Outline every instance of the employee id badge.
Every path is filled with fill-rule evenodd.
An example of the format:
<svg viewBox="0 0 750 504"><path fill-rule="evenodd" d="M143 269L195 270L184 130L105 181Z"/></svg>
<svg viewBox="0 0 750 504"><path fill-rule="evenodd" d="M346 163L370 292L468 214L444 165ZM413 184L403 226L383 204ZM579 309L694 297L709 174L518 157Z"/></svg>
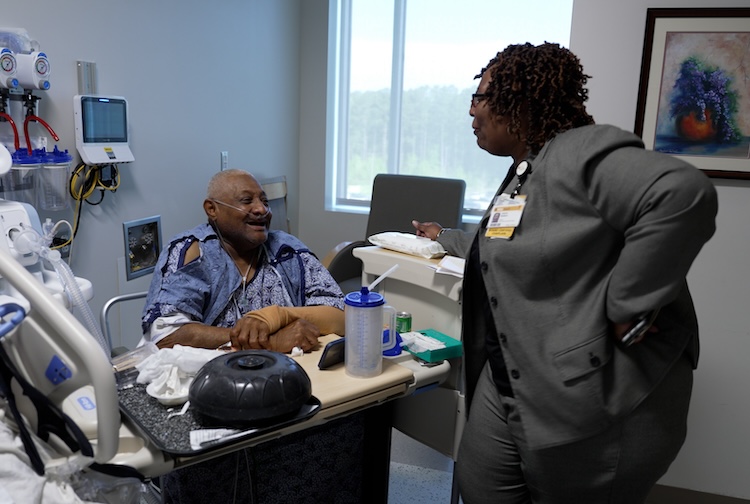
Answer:
<svg viewBox="0 0 750 504"><path fill-rule="evenodd" d="M517 195L514 199L508 193L503 193L495 198L485 234L486 238L493 238L510 239L520 222L526 203L526 195Z"/></svg>

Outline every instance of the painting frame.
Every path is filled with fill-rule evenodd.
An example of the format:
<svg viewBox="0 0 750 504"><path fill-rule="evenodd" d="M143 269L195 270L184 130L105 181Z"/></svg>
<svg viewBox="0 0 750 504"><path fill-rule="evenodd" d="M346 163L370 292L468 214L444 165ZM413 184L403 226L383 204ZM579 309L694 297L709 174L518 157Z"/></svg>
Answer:
<svg viewBox="0 0 750 504"><path fill-rule="evenodd" d="M160 215L148 217L123 223L126 275L128 281L152 273L155 268L161 248L162 241L161 232Z"/></svg>
<svg viewBox="0 0 750 504"><path fill-rule="evenodd" d="M707 34L729 35L740 34L750 36L750 8L648 8L647 15L634 132L642 138L647 149L661 150L657 148L657 120L661 118L665 105L663 97L665 82L665 66L667 66L667 34L691 34L707 36ZM746 157L724 156L714 156L710 154L691 155L676 151L663 150L694 165L706 173L709 177L733 179L750 179L750 148ZM745 144L750 142L750 128L742 131L741 142L736 151L745 156ZM749 97L743 97L741 104L747 105Z"/></svg>

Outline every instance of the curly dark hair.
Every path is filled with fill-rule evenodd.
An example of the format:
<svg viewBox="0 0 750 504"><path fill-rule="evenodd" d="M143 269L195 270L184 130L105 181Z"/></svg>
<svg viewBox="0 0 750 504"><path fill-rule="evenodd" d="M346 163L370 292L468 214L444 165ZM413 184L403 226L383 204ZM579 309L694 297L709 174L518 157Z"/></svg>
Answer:
<svg viewBox="0 0 750 504"><path fill-rule="evenodd" d="M525 142L532 153L536 154L546 142L558 134L569 129L594 123L593 117L587 113L584 103L588 98L588 90L584 87L590 76L584 74L578 57L567 49L556 44L546 42L536 47L529 43L509 46L497 54L476 77L480 78L489 69L492 78L486 92L488 105L493 114L505 116L510 119L509 132ZM520 125L525 123L527 127L525 139L521 137Z"/></svg>

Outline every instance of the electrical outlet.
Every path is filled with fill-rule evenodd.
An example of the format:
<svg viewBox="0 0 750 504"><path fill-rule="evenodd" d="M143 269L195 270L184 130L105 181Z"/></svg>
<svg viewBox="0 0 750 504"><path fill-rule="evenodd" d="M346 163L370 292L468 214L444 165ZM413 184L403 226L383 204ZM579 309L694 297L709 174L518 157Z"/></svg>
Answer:
<svg viewBox="0 0 750 504"><path fill-rule="evenodd" d="M228 151L221 151L221 171L227 170L228 166Z"/></svg>

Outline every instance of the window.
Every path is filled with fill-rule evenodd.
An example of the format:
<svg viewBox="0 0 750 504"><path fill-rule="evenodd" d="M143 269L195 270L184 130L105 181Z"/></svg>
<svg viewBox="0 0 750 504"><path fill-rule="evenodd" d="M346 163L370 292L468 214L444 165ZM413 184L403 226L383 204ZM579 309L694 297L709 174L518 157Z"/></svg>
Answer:
<svg viewBox="0 0 750 504"><path fill-rule="evenodd" d="M329 135L329 165L327 171L327 209L368 210L374 175L385 172L465 179L467 185L466 214L481 215L512 162L490 155L476 146L468 113L471 96L479 82L474 78L493 56L509 44L529 42L537 44L547 41L568 46L573 0L402 0L330 0L333 17L331 43L335 46L336 74L330 80L330 115L334 120Z"/></svg>

